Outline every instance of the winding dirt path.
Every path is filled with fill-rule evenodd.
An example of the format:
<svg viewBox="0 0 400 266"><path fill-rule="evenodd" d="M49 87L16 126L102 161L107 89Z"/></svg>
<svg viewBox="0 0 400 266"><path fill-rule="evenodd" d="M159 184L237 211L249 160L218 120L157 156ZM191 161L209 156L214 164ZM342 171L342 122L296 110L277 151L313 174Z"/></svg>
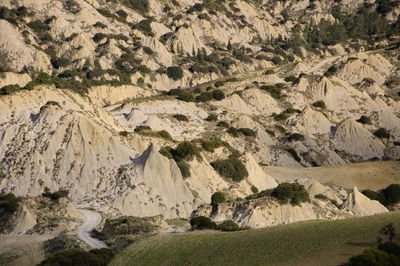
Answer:
<svg viewBox="0 0 400 266"><path fill-rule="evenodd" d="M106 248L107 247L104 242L101 241L97 239L91 237L90 233L96 226L100 224L102 218L100 214L96 212L84 209L79 209L79 210L84 216L84 223L80 226L78 227L77 232L77 236L83 241L91 247L91 248L96 249Z"/></svg>

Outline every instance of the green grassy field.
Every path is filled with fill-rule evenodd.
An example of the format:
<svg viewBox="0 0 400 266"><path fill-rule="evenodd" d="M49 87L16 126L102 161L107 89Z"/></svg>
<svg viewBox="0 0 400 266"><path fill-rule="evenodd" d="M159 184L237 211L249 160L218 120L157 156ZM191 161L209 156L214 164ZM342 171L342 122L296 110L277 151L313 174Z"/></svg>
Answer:
<svg viewBox="0 0 400 266"><path fill-rule="evenodd" d="M312 221L239 232L216 232L212 231L177 234L163 234L143 237L116 256L110 265L114 266L133 265L339 265L346 262L348 258L375 244L379 230L383 225L393 222L398 229L400 225L400 211L372 216L333 221Z"/></svg>

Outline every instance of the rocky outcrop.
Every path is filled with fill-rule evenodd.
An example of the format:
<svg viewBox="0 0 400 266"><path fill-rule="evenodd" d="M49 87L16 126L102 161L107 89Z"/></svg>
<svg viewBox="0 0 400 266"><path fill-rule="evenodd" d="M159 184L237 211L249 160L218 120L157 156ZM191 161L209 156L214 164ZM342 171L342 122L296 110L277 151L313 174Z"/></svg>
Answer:
<svg viewBox="0 0 400 266"><path fill-rule="evenodd" d="M368 197L364 195L360 192L358 190L356 187L354 187L352 193L350 193L348 197L341 207L342 210L347 211L351 213L356 216L366 216L381 213L388 212L388 209L385 207L380 203L378 201L369 199Z"/></svg>

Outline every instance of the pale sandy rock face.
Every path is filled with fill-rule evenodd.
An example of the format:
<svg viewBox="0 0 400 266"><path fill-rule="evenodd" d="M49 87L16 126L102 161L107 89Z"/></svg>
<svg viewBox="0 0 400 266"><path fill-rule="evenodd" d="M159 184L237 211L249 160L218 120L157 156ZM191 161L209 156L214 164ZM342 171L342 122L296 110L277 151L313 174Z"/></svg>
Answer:
<svg viewBox="0 0 400 266"><path fill-rule="evenodd" d="M377 201L376 200L372 200L367 197L360 192L358 190L355 186L352 192L348 197L341 207L342 210L350 212L354 215L357 216L366 216L381 213L388 212L388 210L381 204Z"/></svg>
<svg viewBox="0 0 400 266"><path fill-rule="evenodd" d="M153 95L153 92L144 89L140 87L129 85L125 85L116 87L104 86L93 87L89 90L88 95L91 102L99 106L112 105L131 99L138 98L148 97Z"/></svg>
<svg viewBox="0 0 400 266"><path fill-rule="evenodd" d="M362 82L365 78L369 78L374 80L377 84L381 86L385 81L385 78L371 66L364 63L361 60L357 59L346 63L337 76L345 80L351 84Z"/></svg>
<svg viewBox="0 0 400 266"><path fill-rule="evenodd" d="M28 230L32 228L36 225L36 215L24 205L23 205L19 211L18 210L17 216L13 230L13 233L24 233Z"/></svg>
<svg viewBox="0 0 400 266"><path fill-rule="evenodd" d="M241 226L248 226L252 228L258 228L309 220L324 219L342 219L348 217L349 215L339 210L333 205L328 203L323 205L318 202L310 202L303 203L299 206L294 206L290 204L280 205L275 199L269 198L261 198L253 200L241 202L225 203L219 204L217 210L212 213L211 206L207 205L204 205L198 208L193 214L195 216L209 216L216 221L233 220Z"/></svg>
<svg viewBox="0 0 400 266"><path fill-rule="evenodd" d="M319 111L314 111L311 107L307 107L302 113L297 115L297 116L290 119L288 123L296 128L300 132L304 132L308 134L326 134L331 132L332 123Z"/></svg>
<svg viewBox="0 0 400 266"><path fill-rule="evenodd" d="M356 156L360 156L360 158L365 159L377 157L380 158L383 156L383 152L384 146L382 142L371 134L362 124L355 121L351 119L347 119L338 125L335 134L334 132L333 143L335 144L336 148L345 152Z"/></svg>
<svg viewBox="0 0 400 266"><path fill-rule="evenodd" d="M8 85L19 85L17 86L24 87L28 83L31 81L31 77L27 74L18 74L11 72L2 72L4 73L0 73L0 88L1 88Z"/></svg>
<svg viewBox="0 0 400 266"><path fill-rule="evenodd" d="M0 32L0 55L3 59L0 65L1 67L12 70L14 72L18 72L22 71L26 67L33 67L38 70L46 72L50 72L50 62L47 56L43 52L35 50L25 44L22 37L15 27L8 22L4 20L0 20L0 28L2 29Z"/></svg>
<svg viewBox="0 0 400 266"><path fill-rule="evenodd" d="M247 114L249 115L257 113L256 108L246 103L240 96L236 94L232 94L232 95L226 98L221 101L217 101L212 103L214 106L223 107L223 108L232 112L236 112L242 114Z"/></svg>
<svg viewBox="0 0 400 266"><path fill-rule="evenodd" d="M245 164L246 168L249 173L249 177L247 179L248 182L256 187L260 191L276 187L278 185L276 181L270 176L265 173L254 159L252 155L248 153L248 154L245 155Z"/></svg>

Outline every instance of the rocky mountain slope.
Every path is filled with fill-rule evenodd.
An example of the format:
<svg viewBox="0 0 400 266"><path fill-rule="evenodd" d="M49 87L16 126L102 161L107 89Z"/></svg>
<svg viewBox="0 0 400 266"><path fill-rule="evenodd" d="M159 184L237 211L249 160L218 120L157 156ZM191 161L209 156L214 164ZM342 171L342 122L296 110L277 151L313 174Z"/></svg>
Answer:
<svg viewBox="0 0 400 266"><path fill-rule="evenodd" d="M0 85L0 191L24 197L38 197L47 186L51 191L68 190L70 197L77 205L96 208L110 215L152 216L162 214L165 218L188 217L200 206L199 212L207 213L211 195L218 191L227 192L232 199L241 198L278 186L276 181L260 166L306 167L338 165L373 160L400 160L399 48L396 43L399 7L395 0L383 13L381 1L289 1L165 1L147 0L125 1L75 0L7 1L1 2L0 23L0 48L1 62ZM318 200L294 208L264 199L249 203L233 202L223 206L218 215L255 227L318 218L344 218L350 214L363 215L387 211L384 207L371 202L355 190L339 196L332 192L345 208ZM352 36L353 30L349 25L358 21L359 17L373 19L379 25L386 23L384 28L367 28L367 36ZM338 32L336 40L322 34ZM265 215L270 212L285 214L278 217Z"/></svg>

